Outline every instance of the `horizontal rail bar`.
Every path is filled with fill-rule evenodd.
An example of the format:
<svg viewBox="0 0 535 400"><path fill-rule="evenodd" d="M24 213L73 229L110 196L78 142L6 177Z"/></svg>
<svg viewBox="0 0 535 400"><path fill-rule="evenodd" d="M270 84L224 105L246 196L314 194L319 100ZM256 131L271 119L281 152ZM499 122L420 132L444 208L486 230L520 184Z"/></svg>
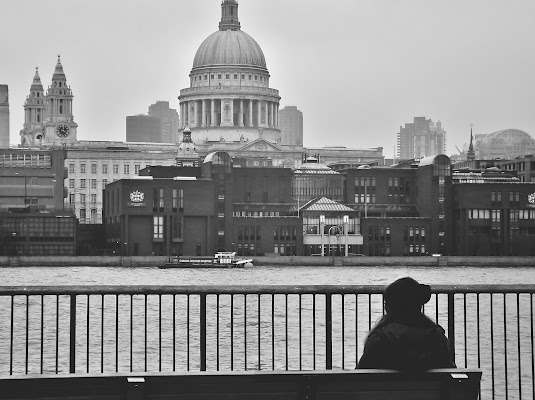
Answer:
<svg viewBox="0 0 535 400"><path fill-rule="evenodd" d="M244 285L219 287L213 286L159 286L152 285L148 286L28 286L24 287L18 286L0 286L0 295L65 295L76 294L80 295L123 294L129 295L138 294L231 294L310 294L378 294L384 292L386 285L350 285L346 286L334 285ZM456 294L471 293L535 293L535 284L522 284L520 285L433 285L431 289L433 293L445 294L452 293Z"/></svg>

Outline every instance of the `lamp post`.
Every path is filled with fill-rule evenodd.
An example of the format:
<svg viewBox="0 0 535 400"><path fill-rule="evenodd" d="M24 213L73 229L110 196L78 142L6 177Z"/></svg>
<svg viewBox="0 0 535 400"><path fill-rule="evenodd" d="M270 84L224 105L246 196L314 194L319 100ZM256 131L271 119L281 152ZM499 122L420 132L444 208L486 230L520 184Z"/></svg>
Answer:
<svg viewBox="0 0 535 400"><path fill-rule="evenodd" d="M328 232L329 234L329 255L333 254L332 253L331 246L331 237L333 234L339 238L340 234L340 227L336 225L334 225L330 227Z"/></svg>
<svg viewBox="0 0 535 400"><path fill-rule="evenodd" d="M52 208L54 211L55 207L55 192L56 178L55 180L56 175L54 174L53 174L51 179L52 187Z"/></svg>
<svg viewBox="0 0 535 400"><path fill-rule="evenodd" d="M324 233L325 219L325 215L320 215L319 219L320 221L320 226L321 244L321 256L324 256Z"/></svg>
<svg viewBox="0 0 535 400"><path fill-rule="evenodd" d="M349 217L348 215L344 215L343 218L344 229L345 239L345 257L348 257L348 246L349 248L348 239L349 221Z"/></svg>

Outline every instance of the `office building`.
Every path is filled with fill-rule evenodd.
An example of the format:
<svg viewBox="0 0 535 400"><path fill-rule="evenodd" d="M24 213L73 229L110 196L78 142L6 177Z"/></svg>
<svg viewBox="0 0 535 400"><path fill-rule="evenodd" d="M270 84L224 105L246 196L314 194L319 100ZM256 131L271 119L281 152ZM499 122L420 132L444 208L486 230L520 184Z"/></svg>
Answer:
<svg viewBox="0 0 535 400"><path fill-rule="evenodd" d="M161 120L160 118L147 115L126 116L126 142L160 143L162 143L161 126Z"/></svg>
<svg viewBox="0 0 535 400"><path fill-rule="evenodd" d="M420 159L424 157L442 154L446 154L446 131L443 130L439 120L435 125L431 120L424 117L415 117L413 123L406 123L404 127L400 127L400 130L397 135L397 144L398 158L403 160L412 159Z"/></svg>
<svg viewBox="0 0 535 400"><path fill-rule="evenodd" d="M296 106L287 106L279 111L279 127L281 132L282 145L303 145L303 113L298 110Z"/></svg>
<svg viewBox="0 0 535 400"><path fill-rule="evenodd" d="M177 110L169 107L169 102L165 101L159 101L149 106L148 115L152 117L160 118L160 140L157 142L168 143L179 143L179 116Z"/></svg>

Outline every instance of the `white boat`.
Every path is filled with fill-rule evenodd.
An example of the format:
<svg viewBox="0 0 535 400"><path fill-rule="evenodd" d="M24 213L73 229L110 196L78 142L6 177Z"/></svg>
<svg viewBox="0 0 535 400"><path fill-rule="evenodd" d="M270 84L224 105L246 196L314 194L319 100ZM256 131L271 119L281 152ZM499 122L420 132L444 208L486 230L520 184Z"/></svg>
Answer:
<svg viewBox="0 0 535 400"><path fill-rule="evenodd" d="M254 265L252 259L240 259L236 258L236 252L218 252L212 257L200 257L178 256L169 257L166 263L159 265L159 268L163 269L172 268L242 268Z"/></svg>

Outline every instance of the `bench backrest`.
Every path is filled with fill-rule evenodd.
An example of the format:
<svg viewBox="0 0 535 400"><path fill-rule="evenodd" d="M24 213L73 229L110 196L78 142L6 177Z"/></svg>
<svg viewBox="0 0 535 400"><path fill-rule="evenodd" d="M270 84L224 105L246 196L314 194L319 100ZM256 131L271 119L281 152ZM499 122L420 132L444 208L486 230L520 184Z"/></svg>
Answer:
<svg viewBox="0 0 535 400"><path fill-rule="evenodd" d="M477 400L481 370L448 369L414 373L374 370L292 371L236 371L225 373L199 372L164 374L71 375L6 377L0 378L0 399L33 399L62 400L75 397L79 400L108 400L193 399L197 400L210 399L307 400L336 400L340 399L385 400L419 399L454 400Z"/></svg>

